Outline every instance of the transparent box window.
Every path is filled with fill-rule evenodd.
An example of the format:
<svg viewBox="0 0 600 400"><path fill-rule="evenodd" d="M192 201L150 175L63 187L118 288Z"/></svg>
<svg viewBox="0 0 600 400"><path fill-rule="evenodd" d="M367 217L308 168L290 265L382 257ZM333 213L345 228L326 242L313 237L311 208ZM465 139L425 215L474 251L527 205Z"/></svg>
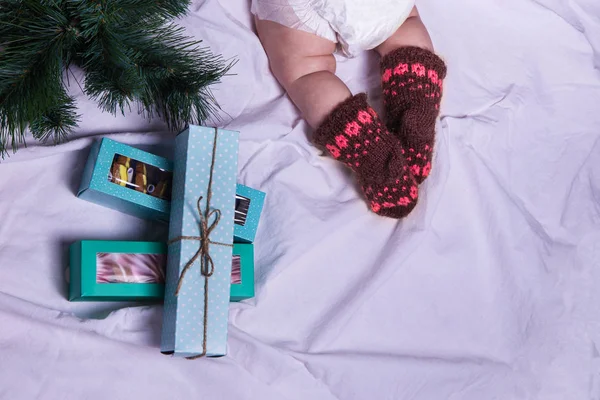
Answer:
<svg viewBox="0 0 600 400"><path fill-rule="evenodd" d="M117 253L96 253L96 283L165 283L166 254L139 254Z"/></svg>
<svg viewBox="0 0 600 400"><path fill-rule="evenodd" d="M108 176L109 181L121 186L165 200L170 201L171 195L172 172L139 161L119 154L115 154Z"/></svg>

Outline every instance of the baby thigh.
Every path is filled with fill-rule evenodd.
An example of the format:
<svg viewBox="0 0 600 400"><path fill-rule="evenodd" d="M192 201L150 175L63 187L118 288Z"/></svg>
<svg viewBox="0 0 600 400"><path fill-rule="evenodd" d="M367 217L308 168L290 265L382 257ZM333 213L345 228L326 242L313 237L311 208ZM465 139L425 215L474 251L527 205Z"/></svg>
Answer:
<svg viewBox="0 0 600 400"><path fill-rule="evenodd" d="M268 57L271 71L301 112L303 116L313 128L317 128L327 114L338 104L350 96L350 92L344 83L335 76L336 63L333 54L336 48L336 43L311 33L287 27L272 21L256 19L256 26L259 37Z"/></svg>
<svg viewBox="0 0 600 400"><path fill-rule="evenodd" d="M382 57L395 50L402 47L414 46L433 51L433 45L430 36L419 15L417 8L414 7L409 16L396 32L375 49Z"/></svg>

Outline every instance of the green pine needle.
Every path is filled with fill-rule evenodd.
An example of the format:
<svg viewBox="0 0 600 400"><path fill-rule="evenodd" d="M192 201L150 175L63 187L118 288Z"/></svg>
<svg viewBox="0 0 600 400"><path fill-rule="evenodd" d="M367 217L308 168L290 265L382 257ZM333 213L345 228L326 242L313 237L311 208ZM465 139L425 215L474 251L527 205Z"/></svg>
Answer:
<svg viewBox="0 0 600 400"><path fill-rule="evenodd" d="M30 122L30 129L34 138L43 142L47 142L51 138L53 143L57 144L65 140L70 133L76 128L79 117L76 113L77 108L74 99L62 92L59 101L52 107L48 108L44 114Z"/></svg>
<svg viewBox="0 0 600 400"><path fill-rule="evenodd" d="M16 151L20 145L24 145L26 129L30 129L34 138L43 142L61 143L76 128L79 117L76 113L75 100L67 95L63 79L70 65L78 65L86 74L84 89L86 94L97 101L101 109L113 114L122 113L135 107L147 118L159 117L165 120L170 129L180 129L188 123L202 123L218 112L218 106L209 88L223 77L233 65L200 46L200 42L186 37L183 30L169 21L186 14L190 0L0 0L0 155L4 156L9 147Z"/></svg>

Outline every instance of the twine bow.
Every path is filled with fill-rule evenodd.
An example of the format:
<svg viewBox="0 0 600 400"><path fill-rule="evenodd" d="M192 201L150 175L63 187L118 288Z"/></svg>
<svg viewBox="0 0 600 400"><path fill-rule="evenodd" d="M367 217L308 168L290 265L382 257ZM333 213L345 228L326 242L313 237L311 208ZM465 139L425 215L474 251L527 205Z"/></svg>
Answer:
<svg viewBox="0 0 600 400"><path fill-rule="evenodd" d="M181 273L175 293L177 297L182 286L185 275L197 260L200 259L200 271L203 276L207 278L213 275L214 271L214 263L210 254L210 244L232 247L232 244L217 242L210 240L210 234L217 226L220 221L221 213L220 209L214 209L206 213L206 215L202 213L201 202L204 197L200 196L197 202L197 208L200 219L201 236L181 236L169 241L168 244L183 240L192 240L200 242L200 246L192 258L185 265ZM209 226L207 221L214 215L216 215L215 220Z"/></svg>
<svg viewBox="0 0 600 400"><path fill-rule="evenodd" d="M179 295L185 276L197 260L200 260L200 272L204 279L204 307L203 326L204 330L203 335L203 352L196 356L186 358L191 359L195 359L205 356L207 352L208 302L208 288L209 278L214 274L214 263L210 254L210 244L230 247L234 246L232 244L217 242L210 240L210 235L214 229L218 226L221 218L221 211L217 209L210 210L210 202L212 195L212 184L217 146L217 131L215 128L215 134L209 180L207 191L206 210L203 212L201 204L203 198L201 195L197 201L197 209L199 217L200 236L180 236L170 240L169 245L182 240L191 240L199 242L199 247L195 254L185 265L180 275L175 293L175 297ZM209 224L209 220L215 215L214 221Z"/></svg>

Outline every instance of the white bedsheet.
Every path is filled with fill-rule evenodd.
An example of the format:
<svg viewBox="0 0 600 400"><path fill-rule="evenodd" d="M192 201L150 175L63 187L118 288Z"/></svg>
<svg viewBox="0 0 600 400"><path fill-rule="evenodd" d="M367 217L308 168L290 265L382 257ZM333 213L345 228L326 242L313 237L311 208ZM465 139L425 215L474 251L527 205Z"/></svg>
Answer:
<svg viewBox="0 0 600 400"><path fill-rule="evenodd" d="M420 1L418 5L436 46L449 66L434 169L414 214L401 222L377 217L367 210L346 170L314 149L305 139L309 129L269 72L266 56L252 30L247 0L196 1L184 24L216 52L240 59L232 75L214 90L225 112L221 125L241 132L239 181L269 193L256 245L256 298L230 307L229 356L216 360L183 361L159 354L161 307L114 303L68 303L64 276L68 244L79 239L163 240L165 228L82 201L74 196L91 141L101 134L169 156L173 135L164 134L160 122L145 123L136 115L115 118L97 111L95 104L78 95L83 121L72 141L56 147L32 145L0 163L0 399L375 399L545 399L600 399L600 269L600 4L595 0ZM380 100L376 57L369 55L340 62L337 70L353 91L367 90L374 101Z"/></svg>

